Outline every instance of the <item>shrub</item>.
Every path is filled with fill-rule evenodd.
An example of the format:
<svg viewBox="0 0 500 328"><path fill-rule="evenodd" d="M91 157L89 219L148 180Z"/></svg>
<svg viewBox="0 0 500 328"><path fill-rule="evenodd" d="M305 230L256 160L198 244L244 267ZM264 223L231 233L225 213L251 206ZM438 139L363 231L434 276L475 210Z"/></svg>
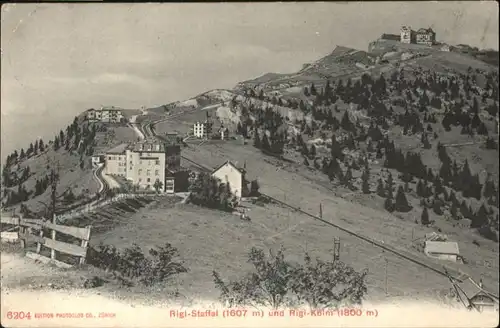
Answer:
<svg viewBox="0 0 500 328"><path fill-rule="evenodd" d="M149 253L149 257L145 255L139 246L135 244L131 248L126 248L123 252L119 252L114 246L108 245L100 245L96 248L89 247L88 263L92 265L112 272L117 277L121 277L118 280L122 281L122 285L133 285L132 280L136 280L144 285L149 286L166 281L171 277L181 273L188 272L181 262L175 261L179 251L167 242L164 246L150 249Z"/></svg>
<svg viewBox="0 0 500 328"><path fill-rule="evenodd" d="M285 260L283 248L267 257L262 250L252 248L248 257L254 268L253 272L249 273L237 281L224 283L217 272L213 271L213 275L216 288L220 290L220 300L228 306L255 306L259 305L271 307L276 309L282 306L301 305L307 305L312 309L347 305L360 304L367 290L365 282L367 271L357 272L352 268L337 260L330 261L312 260L306 252L303 264L293 265Z"/></svg>

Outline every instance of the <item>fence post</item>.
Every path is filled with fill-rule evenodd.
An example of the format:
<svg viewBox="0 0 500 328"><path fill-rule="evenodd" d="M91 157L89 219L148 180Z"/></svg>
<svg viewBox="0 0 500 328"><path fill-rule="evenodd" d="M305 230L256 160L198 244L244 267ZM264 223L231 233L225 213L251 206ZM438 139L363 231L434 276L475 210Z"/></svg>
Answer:
<svg viewBox="0 0 500 328"><path fill-rule="evenodd" d="M19 238L21 242L21 247L24 249L26 246L26 241L24 238L25 231L25 227L22 224L23 218L21 213L19 216Z"/></svg>
<svg viewBox="0 0 500 328"><path fill-rule="evenodd" d="M55 260L56 258L56 253L55 249L51 249L51 259ZM52 240L56 241L56 231L54 230L51 231L51 236ZM54 213L52 223L55 224L56 224L56 216Z"/></svg>
<svg viewBox="0 0 500 328"><path fill-rule="evenodd" d="M41 250L41 247L42 245L40 241L38 243L37 241L37 246L36 253L39 254L40 254ZM43 238L44 233L43 228L43 226L42 226L39 234L40 238Z"/></svg>
<svg viewBox="0 0 500 328"><path fill-rule="evenodd" d="M81 246L82 247L86 249L86 252L87 252L88 243L90 239L91 230L92 226L90 225L89 224L86 228L88 229L87 234L85 239L82 239ZM79 264L82 265L84 264L86 259L86 254L85 255L85 256L82 256L79 261Z"/></svg>

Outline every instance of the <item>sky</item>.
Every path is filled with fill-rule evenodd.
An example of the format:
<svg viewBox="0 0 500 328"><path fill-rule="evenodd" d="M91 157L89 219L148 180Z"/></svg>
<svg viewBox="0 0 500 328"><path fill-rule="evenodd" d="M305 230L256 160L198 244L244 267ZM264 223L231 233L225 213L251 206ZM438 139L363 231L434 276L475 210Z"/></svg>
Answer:
<svg viewBox="0 0 500 328"><path fill-rule="evenodd" d="M47 141L82 111L104 105L113 105L125 108L154 107L179 100L184 100L211 89L233 87L239 82L257 77L268 72L289 73L300 69L302 64L316 60L330 53L338 44L367 51L368 43L384 33L399 33L400 25L409 25L413 28L431 27L436 31L438 40L454 44L464 43L481 48L498 49L498 5L494 2L381 2L323 3L319 2L277 3L152 3L9 4L1 6L1 159L13 150L26 146L40 136Z"/></svg>

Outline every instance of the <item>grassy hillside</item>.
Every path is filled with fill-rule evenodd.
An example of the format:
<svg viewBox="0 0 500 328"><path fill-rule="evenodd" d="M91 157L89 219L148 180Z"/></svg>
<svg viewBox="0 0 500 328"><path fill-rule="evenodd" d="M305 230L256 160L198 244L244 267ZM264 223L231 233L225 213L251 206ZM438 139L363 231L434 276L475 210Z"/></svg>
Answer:
<svg viewBox="0 0 500 328"><path fill-rule="evenodd" d="M184 157L212 168L227 160L246 165L251 179L258 179L263 192L313 213L318 213L321 202L325 218L351 230L391 245L424 261L448 265L477 279L482 278L488 289L498 293L498 118L498 69L470 55L414 46L377 54L340 47L324 58L307 65L299 72L292 74L270 74L238 84L231 101L209 111L222 120L229 110L237 119L230 133L243 135L247 141L210 141L197 145L193 143L182 151ZM425 234L432 232L446 234L450 240L458 242L463 263L450 264L428 258L422 253ZM204 117L202 108L197 102L185 116L180 114L157 125L157 132L180 128L186 133L194 122ZM360 257L349 255L347 261L356 266L371 256L361 243L342 234L343 244L358 249ZM320 248L319 254L327 256L326 246L320 244L318 231L314 238L300 233L295 243ZM419 287L404 279L395 283L402 293L418 293ZM275 229L281 238L293 234L296 228ZM383 278L376 273L376 263L367 264L375 268L373 289ZM430 290L447 283L427 280ZM243 235L248 228L240 227L233 229ZM272 248L284 240L264 244ZM235 268L228 268L228 275L235 274ZM185 161L182 165L194 167L191 162ZM416 275L400 271L406 277ZM332 230L329 235L340 235Z"/></svg>

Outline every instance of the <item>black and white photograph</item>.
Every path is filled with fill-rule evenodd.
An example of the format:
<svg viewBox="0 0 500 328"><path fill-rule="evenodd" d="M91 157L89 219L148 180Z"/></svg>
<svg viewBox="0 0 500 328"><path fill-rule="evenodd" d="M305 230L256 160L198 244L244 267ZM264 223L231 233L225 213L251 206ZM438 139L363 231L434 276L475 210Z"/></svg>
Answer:
<svg viewBox="0 0 500 328"><path fill-rule="evenodd" d="M1 324L5 327L493 327L499 324L499 3L492 1L344 2L52 3L12 3L1 5L1 244Z"/></svg>

